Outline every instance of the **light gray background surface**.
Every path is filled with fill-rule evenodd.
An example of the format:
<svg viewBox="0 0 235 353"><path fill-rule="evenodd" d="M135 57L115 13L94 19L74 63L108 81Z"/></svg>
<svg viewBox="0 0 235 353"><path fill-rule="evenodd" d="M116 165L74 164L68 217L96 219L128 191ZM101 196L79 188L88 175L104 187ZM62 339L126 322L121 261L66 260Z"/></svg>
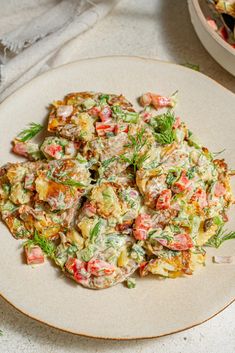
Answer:
<svg viewBox="0 0 235 353"><path fill-rule="evenodd" d="M110 55L134 55L151 57L178 63L188 62L200 65L200 70L220 83L235 93L235 78L222 69L205 51L195 34L189 18L186 0L122 0L113 12L93 29L71 42L67 47L68 56L65 51L50 63L50 67L55 67L70 60L75 60L82 58ZM3 336L0 336L0 353L7 353L91 353L100 352L109 353L113 352L124 353L214 353L235 353L235 303L208 322L187 331L163 338L141 341L115 342L82 338L53 329L32 320L19 313L2 299L0 297L0 328L3 332Z"/></svg>

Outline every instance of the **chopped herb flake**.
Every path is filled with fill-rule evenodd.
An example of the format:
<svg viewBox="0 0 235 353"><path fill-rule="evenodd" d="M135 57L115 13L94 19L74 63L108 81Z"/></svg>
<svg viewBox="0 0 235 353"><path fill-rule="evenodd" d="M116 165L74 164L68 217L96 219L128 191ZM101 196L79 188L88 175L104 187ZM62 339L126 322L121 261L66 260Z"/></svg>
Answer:
<svg viewBox="0 0 235 353"><path fill-rule="evenodd" d="M200 66L197 64L193 64L188 62L181 65L191 69L195 71L200 71Z"/></svg>
<svg viewBox="0 0 235 353"><path fill-rule="evenodd" d="M168 110L165 114L159 115L151 119L150 123L152 126L154 130L154 135L157 142L163 145L167 144L171 144L175 140L176 136L175 131L173 127L175 121L175 117L172 111Z"/></svg>
<svg viewBox="0 0 235 353"><path fill-rule="evenodd" d="M210 238L206 244L206 246L208 246L218 248L220 247L222 243L228 240L235 239L235 231L228 232L225 230L223 230L223 226L221 226L218 230L216 234L214 236Z"/></svg>
<svg viewBox="0 0 235 353"><path fill-rule="evenodd" d="M98 236L100 232L101 228L101 220L99 220L95 225L91 231L90 232L90 240L93 244L94 243Z"/></svg>
<svg viewBox="0 0 235 353"><path fill-rule="evenodd" d="M126 282L128 288L131 289L135 288L136 286L136 280L133 278L128 278Z"/></svg>
<svg viewBox="0 0 235 353"><path fill-rule="evenodd" d="M33 238L27 241L23 244L25 248L25 246L31 246L38 245L42 250L45 254L52 258L54 257L55 250L55 246L53 242L44 237L39 235L37 231L35 231Z"/></svg>
<svg viewBox="0 0 235 353"><path fill-rule="evenodd" d="M28 128L22 131L17 135L17 139L22 142L25 142L30 140L40 132L43 128L42 124L30 123Z"/></svg>

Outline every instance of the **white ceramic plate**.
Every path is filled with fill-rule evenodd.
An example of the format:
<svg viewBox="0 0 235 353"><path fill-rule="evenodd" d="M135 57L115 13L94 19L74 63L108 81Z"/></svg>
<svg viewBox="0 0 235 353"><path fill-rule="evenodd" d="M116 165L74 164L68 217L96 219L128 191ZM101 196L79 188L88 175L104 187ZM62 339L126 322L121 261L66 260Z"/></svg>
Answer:
<svg viewBox="0 0 235 353"><path fill-rule="evenodd" d="M183 278L161 280L151 277L137 280L137 288L129 290L121 284L109 289L98 291L84 289L72 281L63 277L58 270L49 263L33 268L22 263L22 251L19 247L19 242L12 237L4 225L0 224L0 293L9 302L22 312L29 316L49 325L72 333L101 338L125 339L157 337L189 328L202 322L215 315L234 300L235 286L235 265L212 265L211 255L216 253L230 255L235 255L235 242L226 243L219 251L211 249L207 259L207 266L197 271L194 275ZM202 142L214 152L226 148L225 156L230 165L235 167L234 139L235 123L234 115L235 109L235 96L230 92L204 75L183 67L154 60L128 57L106 57L75 62L46 73L30 82L1 104L0 109L0 163L20 160L9 153L10 141L26 124L32 121L40 123L46 120L48 102L64 96L67 92L89 90L122 93L133 101L145 91L153 91L169 95L178 89L180 101L176 111L200 137ZM235 229L235 223L232 219L227 227Z"/></svg>

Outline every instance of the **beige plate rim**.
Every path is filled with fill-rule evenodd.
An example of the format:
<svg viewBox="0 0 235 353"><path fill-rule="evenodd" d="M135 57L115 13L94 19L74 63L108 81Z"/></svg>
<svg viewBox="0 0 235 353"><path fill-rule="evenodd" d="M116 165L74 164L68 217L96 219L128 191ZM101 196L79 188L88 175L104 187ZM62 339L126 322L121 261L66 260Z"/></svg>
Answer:
<svg viewBox="0 0 235 353"><path fill-rule="evenodd" d="M219 310L204 320L195 323L191 325L184 328L160 335L147 336L125 337L114 337L96 336L88 334L81 332L76 332L69 329L67 331L66 329L52 324L33 316L33 315L21 309L12 302L10 301L0 292L0 297L18 311L27 317L34 320L40 324L44 324L49 327L67 333L87 338L106 340L115 341L121 341L142 340L158 338L186 331L190 329L200 325L210 320L222 312L227 308L233 303L235 302L235 295L232 300ZM136 59L155 62L163 63L167 65L173 65L184 70L193 70L183 66L176 63L161 60L154 58L150 58L142 56L115 55L109 56L104 56L98 57L86 58L68 63L49 70L42 74L34 78L24 85L19 88L11 95L7 97L1 102L0 107L8 103L8 102L15 94L22 90L27 89L27 86L31 84L40 77L45 77L55 70L60 70L60 68L69 66L78 63L86 61L102 60L106 60L110 58L124 58L132 60ZM200 72L195 72L195 74L204 76L208 80L212 81L216 85L223 89L228 93L234 96L234 93L210 77Z"/></svg>
<svg viewBox="0 0 235 353"><path fill-rule="evenodd" d="M77 60L72 61L68 63L60 65L45 72L35 77L18 88L11 94L5 98L4 98L0 104L0 108L1 107L6 103L17 93L21 90L25 89L28 85L33 83L37 79L47 75L62 68L70 66L75 64L78 63L86 61L105 60L110 58L114 58L116 59L120 58L124 58L132 60L138 59L139 60L156 62L174 66L183 70L193 70L195 74L200 76L200 75L207 79L211 81L216 85L225 90L231 95L235 95L233 92L211 77L202 72L195 70L183 65L184 64L175 63L170 61L159 59L155 57L149 57L133 55L134 56L126 55L109 55L107 56L99 56L89 57Z"/></svg>
<svg viewBox="0 0 235 353"><path fill-rule="evenodd" d="M75 332L71 330L67 330L58 326L55 326L45 321L43 321L37 318L17 307L0 293L0 297L19 312L25 316L30 319L32 319L39 323L60 331L66 333L81 337L95 339L111 341L124 341L143 340L154 339L172 335L178 333L186 331L190 329L198 326L212 319L218 315L235 302L235 298L225 306L213 315L204 320L184 328L160 335L138 337L126 337L128 338L120 337L105 337L89 335L81 332L82 333Z"/></svg>

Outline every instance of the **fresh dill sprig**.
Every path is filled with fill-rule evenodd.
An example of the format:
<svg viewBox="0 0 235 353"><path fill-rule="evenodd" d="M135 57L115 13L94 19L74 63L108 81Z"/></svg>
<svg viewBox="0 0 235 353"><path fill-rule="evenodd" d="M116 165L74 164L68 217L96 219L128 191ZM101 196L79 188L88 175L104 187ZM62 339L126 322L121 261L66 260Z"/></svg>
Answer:
<svg viewBox="0 0 235 353"><path fill-rule="evenodd" d="M161 115L159 115L153 118L150 123L154 130L154 135L157 142L163 145L168 144L170 144L175 140L176 136L173 127L175 121L175 117L172 111L168 110L167 112Z"/></svg>
<svg viewBox="0 0 235 353"><path fill-rule="evenodd" d="M30 123L28 128L25 129L20 132L17 136L17 140L22 141L20 142L25 142L30 140L40 132L43 128L42 124Z"/></svg>
<svg viewBox="0 0 235 353"><path fill-rule="evenodd" d="M112 157L103 161L102 163L102 167L106 169L106 168L110 167L108 166L118 158L114 156L115 157Z"/></svg>
<svg viewBox="0 0 235 353"><path fill-rule="evenodd" d="M142 147L143 148L146 144L148 139L144 138L145 129L144 128L134 136L130 135L128 135L129 143L124 146L127 147L133 150L133 152L130 157L126 157L126 153L119 156L120 159L125 162L131 164L129 165L133 165L134 171L135 173L137 169L141 168L145 160L147 160L149 157L147 153L147 152L141 154Z"/></svg>
<svg viewBox="0 0 235 353"><path fill-rule="evenodd" d="M64 177L66 174L61 175L57 177L55 177L52 175L54 171L54 170L47 172L47 178L57 183L58 183L69 186L73 187L84 188L86 187L86 185L76 180L68 178L69 179L62 180L58 178L60 177Z"/></svg>
<svg viewBox="0 0 235 353"><path fill-rule="evenodd" d="M149 156L147 152L142 155L138 156L138 157L136 161L136 165L138 169L142 168L142 167L144 163L149 157Z"/></svg>
<svg viewBox="0 0 235 353"><path fill-rule="evenodd" d="M137 132L137 134L133 136L133 135L128 134L128 138L130 142L129 143L124 146L126 147L133 148L138 151L142 149L142 147L146 144L147 140L148 139L144 138L144 134L146 130L143 128L139 131L141 132Z"/></svg>
<svg viewBox="0 0 235 353"><path fill-rule="evenodd" d="M0 328L0 336L3 336L3 332Z"/></svg>
<svg viewBox="0 0 235 353"><path fill-rule="evenodd" d="M23 245L24 247L27 246L31 246L38 245L42 250L45 254L52 258L53 258L55 250L55 246L53 242L52 241L47 239L44 237L39 235L37 231L35 231L33 238L26 241Z"/></svg>
<svg viewBox="0 0 235 353"><path fill-rule="evenodd" d="M225 149L222 150L217 152L212 152L213 157L216 157L221 154L225 152L227 150Z"/></svg>
<svg viewBox="0 0 235 353"><path fill-rule="evenodd" d="M235 239L235 231L228 232L228 231L223 229L223 226L219 228L216 234L207 241L206 246L215 247L215 248L219 248L222 243L228 240Z"/></svg>
<svg viewBox="0 0 235 353"><path fill-rule="evenodd" d="M193 167L189 168L186 174L186 176L190 179L191 179L195 176L196 170L196 166L191 166Z"/></svg>

